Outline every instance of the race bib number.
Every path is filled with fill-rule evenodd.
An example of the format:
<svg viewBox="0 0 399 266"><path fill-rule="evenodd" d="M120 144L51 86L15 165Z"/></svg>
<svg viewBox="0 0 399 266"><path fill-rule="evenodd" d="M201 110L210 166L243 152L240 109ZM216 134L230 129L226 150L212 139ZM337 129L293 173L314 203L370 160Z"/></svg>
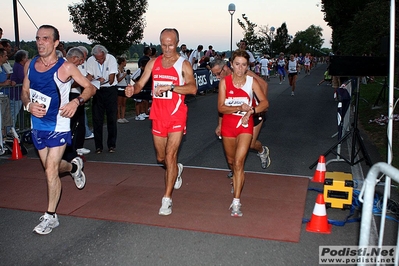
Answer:
<svg viewBox="0 0 399 266"><path fill-rule="evenodd" d="M240 106L245 103L245 104L249 104L248 98L244 97L235 97L233 98L229 98L225 99L225 105L228 106ZM238 111L232 114L236 115L243 116L247 113L242 111Z"/></svg>
<svg viewBox="0 0 399 266"><path fill-rule="evenodd" d="M244 97L235 97L233 98L229 98L225 99L225 105L228 106L240 106L245 103L246 104L248 104L248 98Z"/></svg>
<svg viewBox="0 0 399 266"><path fill-rule="evenodd" d="M153 94L153 98L160 99L171 100L172 98L173 92L169 91L166 91L161 94L162 95L157 96L156 93L154 93ZM154 86L153 90L156 92L157 88L157 86L162 85L170 85L172 84L171 80L170 82L166 81L154 81Z"/></svg>
<svg viewBox="0 0 399 266"><path fill-rule="evenodd" d="M48 111L51 101L51 97L48 96L42 93L31 88L30 89L30 96L31 102L38 103L42 105L46 109L46 113Z"/></svg>

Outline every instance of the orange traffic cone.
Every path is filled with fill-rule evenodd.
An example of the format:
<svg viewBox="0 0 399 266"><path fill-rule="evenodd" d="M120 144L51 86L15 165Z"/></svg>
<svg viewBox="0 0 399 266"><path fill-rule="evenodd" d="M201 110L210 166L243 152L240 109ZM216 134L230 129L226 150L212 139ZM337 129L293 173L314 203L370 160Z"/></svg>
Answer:
<svg viewBox="0 0 399 266"><path fill-rule="evenodd" d="M331 233L331 224L328 224L328 222L323 194L319 193L317 197L315 205L312 216L310 220L307 224L306 226L306 230L310 232L329 234Z"/></svg>
<svg viewBox="0 0 399 266"><path fill-rule="evenodd" d="M315 182L317 182L324 183L325 179L326 167L325 159L324 155L320 155L318 162L317 167L312 180L310 181Z"/></svg>
<svg viewBox="0 0 399 266"><path fill-rule="evenodd" d="M11 159L13 160L17 160L22 159L23 155L22 154L21 148L19 142L17 138L14 138L13 143L12 155Z"/></svg>

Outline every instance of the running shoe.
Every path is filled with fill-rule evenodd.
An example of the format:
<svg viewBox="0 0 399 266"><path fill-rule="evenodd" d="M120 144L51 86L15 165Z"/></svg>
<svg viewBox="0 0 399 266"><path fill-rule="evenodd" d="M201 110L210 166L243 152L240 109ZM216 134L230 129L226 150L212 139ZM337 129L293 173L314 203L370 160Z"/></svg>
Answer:
<svg viewBox="0 0 399 266"><path fill-rule="evenodd" d="M174 186L175 189L179 189L181 187L182 183L182 179L181 175L183 171L183 165L180 163L177 164L178 168L178 173Z"/></svg>
<svg viewBox="0 0 399 266"><path fill-rule="evenodd" d="M122 124L126 122L124 120L120 118L121 119L117 119L117 122Z"/></svg>
<svg viewBox="0 0 399 266"><path fill-rule="evenodd" d="M291 96L295 96L295 94L292 90L291 95Z"/></svg>
<svg viewBox="0 0 399 266"><path fill-rule="evenodd" d="M81 149L77 149L76 151L78 155L82 155L87 154L91 152L89 149L83 148L79 148Z"/></svg>
<svg viewBox="0 0 399 266"><path fill-rule="evenodd" d="M90 135L85 137L85 139L90 139L94 138L94 134L92 132Z"/></svg>
<svg viewBox="0 0 399 266"><path fill-rule="evenodd" d="M83 189L85 185L86 181L86 179L85 175L83 171L83 160L79 157L74 157L76 158L72 159L71 163L76 165L77 167L77 169L75 173L72 173L71 171L71 176L73 177L75 184L78 189Z"/></svg>
<svg viewBox="0 0 399 266"><path fill-rule="evenodd" d="M137 121L141 121L145 120L145 118L139 115L135 117L136 122Z"/></svg>
<svg viewBox="0 0 399 266"><path fill-rule="evenodd" d="M125 122L123 123L129 123L129 120L125 119L127 118L123 118L121 119Z"/></svg>
<svg viewBox="0 0 399 266"><path fill-rule="evenodd" d="M150 116L145 113L143 113L139 115L144 118L148 118Z"/></svg>
<svg viewBox="0 0 399 266"><path fill-rule="evenodd" d="M41 216L39 220L42 221L32 230L35 232L39 234L44 235L49 234L52 230L52 229L57 227L58 225L59 227L59 223L58 219L57 214L51 215L47 213L45 213L45 214Z"/></svg>
<svg viewBox="0 0 399 266"><path fill-rule="evenodd" d="M231 171L227 174L227 178L232 179L233 177L233 171Z"/></svg>
<svg viewBox="0 0 399 266"><path fill-rule="evenodd" d="M269 167L271 163L270 154L269 150L267 146L262 146L263 148L263 153L258 153L259 158L260 157L261 162L261 166L264 170L265 169Z"/></svg>
<svg viewBox="0 0 399 266"><path fill-rule="evenodd" d="M230 206L231 212L231 216L234 217L241 217L243 214L240 209L241 209L241 203L235 203L233 202Z"/></svg>
<svg viewBox="0 0 399 266"><path fill-rule="evenodd" d="M162 203L161 207L159 211L159 215L170 215L172 212L172 199L164 197L162 199Z"/></svg>

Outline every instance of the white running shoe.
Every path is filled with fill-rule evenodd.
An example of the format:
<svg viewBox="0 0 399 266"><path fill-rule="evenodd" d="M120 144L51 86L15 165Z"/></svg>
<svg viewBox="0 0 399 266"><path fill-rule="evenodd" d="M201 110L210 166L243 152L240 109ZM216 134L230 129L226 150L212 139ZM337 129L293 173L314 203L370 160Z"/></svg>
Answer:
<svg viewBox="0 0 399 266"><path fill-rule="evenodd" d="M94 138L94 134L92 133L88 136L84 138L86 139L90 139Z"/></svg>
<svg viewBox="0 0 399 266"><path fill-rule="evenodd" d="M125 119L127 118L123 118L121 119L125 122L123 123L129 123L129 120Z"/></svg>
<svg viewBox="0 0 399 266"><path fill-rule="evenodd" d="M231 216L234 217L241 217L243 214L240 209L241 207L241 203L235 203L233 202L230 206L231 212Z"/></svg>
<svg viewBox="0 0 399 266"><path fill-rule="evenodd" d="M179 189L181 187L182 183L182 179L181 175L183 171L183 167L184 168L182 164L180 163L177 164L178 168L178 173L174 186L175 189Z"/></svg>
<svg viewBox="0 0 399 266"><path fill-rule="evenodd" d="M170 215L172 212L172 199L164 197L162 199L162 203L161 207L159 211L159 215Z"/></svg>
<svg viewBox="0 0 399 266"><path fill-rule="evenodd" d="M292 90L291 95L291 96L295 96L295 94Z"/></svg>
<svg viewBox="0 0 399 266"><path fill-rule="evenodd" d="M83 171L83 160L79 157L74 157L76 158L72 159L71 163L76 165L77 167L77 169L75 173L70 172L74 180L75 184L78 189L83 189L85 185L86 181L86 179L85 175Z"/></svg>
<svg viewBox="0 0 399 266"><path fill-rule="evenodd" d="M126 122L124 120L120 118L121 119L117 119L117 122L122 124Z"/></svg>
<svg viewBox="0 0 399 266"><path fill-rule="evenodd" d="M139 115L145 118L148 118L150 116L145 113L141 113L143 114L141 114Z"/></svg>
<svg viewBox="0 0 399 266"><path fill-rule="evenodd" d="M145 118L139 115L135 117L136 122L137 121L141 121L145 120Z"/></svg>
<svg viewBox="0 0 399 266"><path fill-rule="evenodd" d="M83 148L79 148L81 149L77 149L76 151L78 155L83 155L87 154L91 152L89 149Z"/></svg>
<svg viewBox="0 0 399 266"><path fill-rule="evenodd" d="M57 227L58 225L59 227L59 223L58 219L57 214L51 215L47 213L45 213L45 214L41 216L39 220L42 221L32 230L35 232L39 234L44 235L49 234L52 230L52 229Z"/></svg>
<svg viewBox="0 0 399 266"><path fill-rule="evenodd" d="M267 146L262 146L263 148L263 153L258 153L259 158L260 157L261 162L261 166L264 170L265 169L269 167L271 163L270 154L269 150Z"/></svg>

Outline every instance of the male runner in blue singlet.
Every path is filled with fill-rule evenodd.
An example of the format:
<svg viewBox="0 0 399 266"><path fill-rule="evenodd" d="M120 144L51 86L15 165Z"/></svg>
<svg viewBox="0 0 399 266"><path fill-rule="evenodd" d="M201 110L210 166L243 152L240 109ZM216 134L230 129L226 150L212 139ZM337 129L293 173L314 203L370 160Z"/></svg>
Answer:
<svg viewBox="0 0 399 266"><path fill-rule="evenodd" d="M79 190L84 187L86 179L82 170L84 162L78 157L74 158L70 163L61 159L66 147L71 141L70 118L75 114L77 107L84 104L96 91L95 87L83 76L75 65L56 55L56 48L59 43L59 32L54 26L44 25L38 29L36 36L36 43L39 55L25 64L25 77L21 97L25 110L31 113L32 129L32 139L45 171L47 181L48 201L47 212L40 219L41 223L34 228L34 232L41 234L47 234L59 225L58 218L55 212L61 195L61 181L59 177L59 172L70 172ZM80 96L70 101L69 97L72 81L79 83L84 89Z"/></svg>

